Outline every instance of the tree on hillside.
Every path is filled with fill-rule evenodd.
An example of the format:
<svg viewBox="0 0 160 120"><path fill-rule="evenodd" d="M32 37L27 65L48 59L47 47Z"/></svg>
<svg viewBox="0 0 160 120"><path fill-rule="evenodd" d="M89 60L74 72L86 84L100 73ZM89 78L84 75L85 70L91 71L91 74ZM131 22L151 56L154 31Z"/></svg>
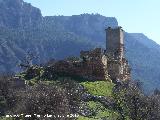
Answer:
<svg viewBox="0 0 160 120"><path fill-rule="evenodd" d="M154 96L156 95L150 96L148 96L144 95L142 91L137 87L140 87L136 85L139 85L133 82L131 82L126 86L124 88L124 85L119 86L116 88L115 89L117 90L114 90L114 97L116 101L117 105L116 104L116 108L121 116L121 118L119 119L125 120L127 116L128 117L132 120L159 120L160 118L160 99L159 101L160 96Z"/></svg>
<svg viewBox="0 0 160 120"><path fill-rule="evenodd" d="M26 53L26 55L24 59L19 65L22 69L26 69L32 67L33 65L33 63L32 63L34 59L38 59L38 56L33 53L29 51Z"/></svg>

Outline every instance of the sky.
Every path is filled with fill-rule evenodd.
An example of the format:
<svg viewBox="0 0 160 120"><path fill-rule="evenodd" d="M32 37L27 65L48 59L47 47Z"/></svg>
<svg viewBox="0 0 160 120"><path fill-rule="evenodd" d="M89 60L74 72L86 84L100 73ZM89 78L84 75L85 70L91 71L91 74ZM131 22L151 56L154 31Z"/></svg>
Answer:
<svg viewBox="0 0 160 120"><path fill-rule="evenodd" d="M143 33L149 38L160 44L160 0L23 0L26 2L30 3L34 6L40 8L41 11L43 16L47 16L62 15L66 16L77 15L85 13L98 13L104 16L109 17L116 17L120 26L127 32L132 33Z"/></svg>

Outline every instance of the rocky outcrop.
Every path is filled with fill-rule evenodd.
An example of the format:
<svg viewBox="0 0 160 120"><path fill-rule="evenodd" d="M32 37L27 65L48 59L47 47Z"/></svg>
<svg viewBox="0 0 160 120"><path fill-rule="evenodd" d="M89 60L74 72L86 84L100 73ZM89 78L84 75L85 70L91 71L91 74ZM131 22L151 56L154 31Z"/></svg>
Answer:
<svg viewBox="0 0 160 120"><path fill-rule="evenodd" d="M38 24L39 24L40 21L41 23L42 18L41 11L39 9L32 6L31 5L31 4L24 2L22 1L24 0L0 0L0 26L12 28L25 27L29 25L30 26L34 26Z"/></svg>
<svg viewBox="0 0 160 120"><path fill-rule="evenodd" d="M102 96L97 96L86 93L85 92L82 96L82 99L86 102L90 101L99 102L105 106L107 108L113 109L115 106L115 101L112 99L108 97Z"/></svg>

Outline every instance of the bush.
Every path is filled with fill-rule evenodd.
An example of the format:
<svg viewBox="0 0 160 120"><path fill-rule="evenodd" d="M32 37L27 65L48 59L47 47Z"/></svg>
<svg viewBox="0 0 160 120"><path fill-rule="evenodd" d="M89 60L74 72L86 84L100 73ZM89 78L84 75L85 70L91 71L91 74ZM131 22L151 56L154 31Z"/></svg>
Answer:
<svg viewBox="0 0 160 120"><path fill-rule="evenodd" d="M74 82L67 79L67 80L60 81L56 83L53 85L48 85L40 83L36 85L29 87L26 90L14 91L12 95L11 93L8 100L10 108L11 108L8 113L13 115L14 114L19 114L23 113L25 115L32 115L32 118L35 119L44 119L43 117L48 114L49 115L55 115L50 119L59 119L58 116L64 116L63 118L67 120L68 119L70 119L66 116L72 114L77 114L77 112L79 109L79 105L81 101L81 94L82 94L78 88L78 84ZM38 117L33 114L36 114L41 115L41 118L36 118ZM23 115L22 118L24 117Z"/></svg>
<svg viewBox="0 0 160 120"><path fill-rule="evenodd" d="M123 87L125 86L123 84L119 86L116 87L114 91L114 99L115 99L117 104L115 108L119 113L121 116L121 118L122 120L127 118L128 117L132 120L159 120L160 118L160 99L159 101L160 96L154 96L156 95L151 96L147 96L143 94L143 93L135 83L129 83L128 86Z"/></svg>
<svg viewBox="0 0 160 120"><path fill-rule="evenodd" d="M10 75L0 75L0 117L5 114L5 112L7 109L7 104L6 100L9 93L10 86L9 85L10 77L11 79Z"/></svg>

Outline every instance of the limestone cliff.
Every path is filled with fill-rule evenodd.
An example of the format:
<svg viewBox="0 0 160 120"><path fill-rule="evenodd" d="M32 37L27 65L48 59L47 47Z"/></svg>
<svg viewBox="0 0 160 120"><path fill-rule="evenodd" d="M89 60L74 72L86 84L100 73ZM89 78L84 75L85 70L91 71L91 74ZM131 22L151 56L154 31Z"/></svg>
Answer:
<svg viewBox="0 0 160 120"><path fill-rule="evenodd" d="M0 0L0 26L14 28L21 27L25 27L29 25L30 26L34 26L38 24L39 24L40 21L41 23L42 18L41 11L39 9L32 6L31 5L31 4L24 2L22 1L24 0Z"/></svg>

